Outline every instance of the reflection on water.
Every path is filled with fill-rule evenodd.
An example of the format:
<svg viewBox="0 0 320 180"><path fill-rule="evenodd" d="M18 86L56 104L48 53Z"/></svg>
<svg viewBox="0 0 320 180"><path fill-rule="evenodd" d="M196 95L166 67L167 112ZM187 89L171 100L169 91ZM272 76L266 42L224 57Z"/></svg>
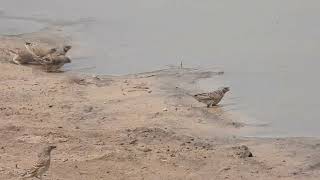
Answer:
<svg viewBox="0 0 320 180"><path fill-rule="evenodd" d="M47 27L58 26L67 34L72 36L74 47L71 53L74 60L71 69L83 69L87 72L110 74L126 74L162 68L169 64L177 65L182 61L185 66L213 67L225 70L226 74L218 79L205 80L200 83L201 87L209 89L213 88L219 84L226 84L232 87L232 94L224 102L235 104L224 108L234 111L241 112L247 116L241 119L251 122L260 122L265 125L270 123L271 129L258 134L263 135L320 136L318 120L320 116L317 112L320 106L319 84L317 80L320 54L319 47L320 31L319 10L320 2L316 1L282 0L256 1L252 0L234 1L204 0L199 1L187 0L93 0L89 1L63 0L50 1L46 0L31 0L27 1L13 0L2 0L0 10L1 34L10 34L36 31Z"/></svg>

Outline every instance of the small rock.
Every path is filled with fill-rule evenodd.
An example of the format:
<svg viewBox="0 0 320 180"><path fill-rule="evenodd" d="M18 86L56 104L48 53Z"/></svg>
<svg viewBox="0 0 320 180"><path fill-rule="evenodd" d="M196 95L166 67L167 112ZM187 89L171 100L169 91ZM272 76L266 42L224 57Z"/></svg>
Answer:
<svg viewBox="0 0 320 180"><path fill-rule="evenodd" d="M106 144L102 141L98 141L94 144L100 146L102 146Z"/></svg>
<svg viewBox="0 0 320 180"><path fill-rule="evenodd" d="M250 152L248 147L244 145L235 147L232 148L236 150L235 155L239 157L240 158L254 157L252 156L254 155Z"/></svg>
<svg viewBox="0 0 320 180"><path fill-rule="evenodd" d="M85 106L83 110L85 113L89 113L92 112L93 108L92 106Z"/></svg>
<svg viewBox="0 0 320 180"><path fill-rule="evenodd" d="M135 139L131 141L130 140L129 144L136 144L137 140Z"/></svg>
<svg viewBox="0 0 320 180"><path fill-rule="evenodd" d="M61 138L57 141L60 143L66 142L70 139L66 138Z"/></svg>
<svg viewBox="0 0 320 180"><path fill-rule="evenodd" d="M166 108L163 109L164 113L165 112L169 110Z"/></svg>
<svg viewBox="0 0 320 180"><path fill-rule="evenodd" d="M66 158L61 161L63 162L67 162L69 160Z"/></svg>
<svg viewBox="0 0 320 180"><path fill-rule="evenodd" d="M222 168L220 171L220 172L223 171L227 171L231 169L230 167L224 167L226 168Z"/></svg>
<svg viewBox="0 0 320 180"><path fill-rule="evenodd" d="M144 152L151 152L152 150L152 149L144 147L138 149Z"/></svg>
<svg viewBox="0 0 320 180"><path fill-rule="evenodd" d="M145 148L144 147L143 152L151 152L153 150L149 148Z"/></svg>
<svg viewBox="0 0 320 180"><path fill-rule="evenodd" d="M250 173L257 174L260 172L257 170L252 170L254 171L250 171Z"/></svg>
<svg viewBox="0 0 320 180"><path fill-rule="evenodd" d="M151 93L152 93L152 90L149 90L146 92Z"/></svg>

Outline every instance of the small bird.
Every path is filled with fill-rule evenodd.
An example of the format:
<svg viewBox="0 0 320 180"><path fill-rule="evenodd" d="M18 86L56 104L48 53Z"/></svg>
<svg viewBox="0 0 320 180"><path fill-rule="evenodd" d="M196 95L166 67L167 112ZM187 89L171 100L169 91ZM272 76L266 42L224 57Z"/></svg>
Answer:
<svg viewBox="0 0 320 180"><path fill-rule="evenodd" d="M56 146L55 146L49 145L51 146L46 146L38 155L38 159L32 167L31 169L27 170L27 172L21 176L23 176L23 179L27 178L31 178L35 177L41 180L42 179L42 175L49 169L50 165L51 158L50 154L52 150L56 148Z"/></svg>
<svg viewBox="0 0 320 180"><path fill-rule="evenodd" d="M207 104L207 108L214 106L215 106L221 101L225 94L225 93L229 91L231 89L228 87L222 87L212 92L206 93L202 93L193 95L193 97L198 101Z"/></svg>
<svg viewBox="0 0 320 180"><path fill-rule="evenodd" d="M57 72L63 65L67 63L71 63L71 62L70 58L66 56L66 54L72 47L73 46L66 45L62 47L58 48L52 48L50 49L45 47L40 47L40 45L35 43L25 42L25 46L28 51L28 52L34 56L38 57L37 62L45 67L45 71L50 72Z"/></svg>

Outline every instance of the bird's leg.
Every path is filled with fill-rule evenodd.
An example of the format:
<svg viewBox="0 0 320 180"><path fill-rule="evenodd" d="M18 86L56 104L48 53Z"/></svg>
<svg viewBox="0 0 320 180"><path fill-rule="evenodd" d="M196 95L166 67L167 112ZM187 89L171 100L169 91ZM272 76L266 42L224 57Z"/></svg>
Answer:
<svg viewBox="0 0 320 180"><path fill-rule="evenodd" d="M15 64L21 65L22 63L17 59L21 57L19 55L15 54L12 60Z"/></svg>

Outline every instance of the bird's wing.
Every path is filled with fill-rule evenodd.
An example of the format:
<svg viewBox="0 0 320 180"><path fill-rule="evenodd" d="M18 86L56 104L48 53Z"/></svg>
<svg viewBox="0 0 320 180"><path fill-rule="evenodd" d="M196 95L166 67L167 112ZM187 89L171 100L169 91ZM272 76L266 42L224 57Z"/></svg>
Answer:
<svg viewBox="0 0 320 180"><path fill-rule="evenodd" d="M224 94L218 91L214 91L210 93L207 95L211 98L214 98L215 99L220 97Z"/></svg>
<svg viewBox="0 0 320 180"><path fill-rule="evenodd" d="M57 48L42 47L41 48L39 44L32 43L26 42L25 44L25 48L29 51L28 52L34 56L41 58L50 54L52 54L56 52L57 52Z"/></svg>
<svg viewBox="0 0 320 180"><path fill-rule="evenodd" d="M39 170L40 169L46 167L48 164L48 162L43 160L39 160L29 169L28 169L24 176L25 177L32 177L36 176Z"/></svg>

